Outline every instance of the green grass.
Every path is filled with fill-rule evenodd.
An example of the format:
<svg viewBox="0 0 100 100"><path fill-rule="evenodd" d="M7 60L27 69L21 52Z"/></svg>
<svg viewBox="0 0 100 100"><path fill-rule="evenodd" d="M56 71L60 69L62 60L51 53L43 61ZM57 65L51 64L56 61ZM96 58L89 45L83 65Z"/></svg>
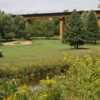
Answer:
<svg viewBox="0 0 100 100"><path fill-rule="evenodd" d="M2 58L0 58L0 67L16 67L14 66L19 67L27 66L34 65L32 66L37 65L42 65L40 66L47 65L51 65L62 63L64 62L63 57L64 59L64 53L69 53L81 55L82 54L90 51L93 52L99 52L100 48L100 45L86 45L82 47L86 48L88 49L81 49L77 50L73 49L68 45L64 44L62 44L60 40L33 40L33 44L29 46L18 45L10 46L2 46L0 47L3 53L4 57Z"/></svg>

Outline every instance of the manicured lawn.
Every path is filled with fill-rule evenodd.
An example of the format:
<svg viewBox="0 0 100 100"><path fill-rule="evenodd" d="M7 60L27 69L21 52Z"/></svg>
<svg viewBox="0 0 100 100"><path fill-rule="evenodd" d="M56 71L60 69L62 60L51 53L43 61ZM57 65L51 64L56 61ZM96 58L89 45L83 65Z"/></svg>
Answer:
<svg viewBox="0 0 100 100"><path fill-rule="evenodd" d="M41 66L46 65L50 65L54 64L53 65L64 63L64 53L68 53L80 55L82 54L90 51L96 53L94 52L99 52L100 48L100 45L85 45L84 48L86 49L82 49L76 50L72 48L69 45L63 44L59 41L61 40L33 40L33 41L32 45L26 46L20 45L6 46L2 46L0 47L3 53L4 57L2 58L0 58L0 67L8 67L6 68L15 67L19 67L35 65L41 65Z"/></svg>

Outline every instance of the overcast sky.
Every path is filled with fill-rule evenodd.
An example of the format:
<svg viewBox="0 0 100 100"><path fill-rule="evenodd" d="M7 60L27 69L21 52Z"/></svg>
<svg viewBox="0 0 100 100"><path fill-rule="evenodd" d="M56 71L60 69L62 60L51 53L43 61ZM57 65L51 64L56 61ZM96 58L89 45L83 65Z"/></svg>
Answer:
<svg viewBox="0 0 100 100"><path fill-rule="evenodd" d="M89 10L93 9L97 9L97 5L99 2L99 0L0 0L0 9L6 11L8 13L14 13L18 14L27 13L38 13L49 12L53 12L57 11L55 12L63 11L69 9L69 10L76 9L81 9L79 10L87 9L91 9Z"/></svg>

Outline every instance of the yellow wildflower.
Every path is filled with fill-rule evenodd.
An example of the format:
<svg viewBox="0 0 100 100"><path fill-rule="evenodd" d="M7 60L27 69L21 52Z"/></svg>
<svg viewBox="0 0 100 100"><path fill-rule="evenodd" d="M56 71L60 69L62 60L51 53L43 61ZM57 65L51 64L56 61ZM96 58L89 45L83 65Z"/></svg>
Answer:
<svg viewBox="0 0 100 100"><path fill-rule="evenodd" d="M42 97L47 97L49 95L46 93L47 92L41 94Z"/></svg>
<svg viewBox="0 0 100 100"><path fill-rule="evenodd" d="M47 78L43 80L40 81L40 83L50 86L56 84L56 81L53 79L49 79L48 75Z"/></svg>
<svg viewBox="0 0 100 100"><path fill-rule="evenodd" d="M19 88L18 86L18 91L22 93L23 93L27 92L29 88L28 87L26 84L22 84Z"/></svg>
<svg viewBox="0 0 100 100"><path fill-rule="evenodd" d="M68 59L66 58L68 57L64 56L64 60Z"/></svg>
<svg viewBox="0 0 100 100"><path fill-rule="evenodd" d="M9 96L3 99L4 100L13 100L13 96Z"/></svg>

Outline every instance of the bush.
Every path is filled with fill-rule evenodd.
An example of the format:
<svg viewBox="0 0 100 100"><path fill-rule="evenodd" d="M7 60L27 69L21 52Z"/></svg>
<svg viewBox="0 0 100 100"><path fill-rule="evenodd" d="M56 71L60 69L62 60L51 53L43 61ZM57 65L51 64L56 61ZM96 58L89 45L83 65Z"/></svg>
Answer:
<svg viewBox="0 0 100 100"><path fill-rule="evenodd" d="M1 50L0 52L0 58L4 57L3 56L3 54Z"/></svg>
<svg viewBox="0 0 100 100"><path fill-rule="evenodd" d="M32 33L32 37L45 37L49 38L54 36L56 30L56 26L54 22L53 21L45 20L39 21L41 20L36 20L32 22L30 26L30 27L29 26L27 31L30 33ZM31 27L31 29L29 28Z"/></svg>
<svg viewBox="0 0 100 100"><path fill-rule="evenodd" d="M13 40L15 37L15 33L14 32L10 32L5 34L5 39L8 41Z"/></svg>

